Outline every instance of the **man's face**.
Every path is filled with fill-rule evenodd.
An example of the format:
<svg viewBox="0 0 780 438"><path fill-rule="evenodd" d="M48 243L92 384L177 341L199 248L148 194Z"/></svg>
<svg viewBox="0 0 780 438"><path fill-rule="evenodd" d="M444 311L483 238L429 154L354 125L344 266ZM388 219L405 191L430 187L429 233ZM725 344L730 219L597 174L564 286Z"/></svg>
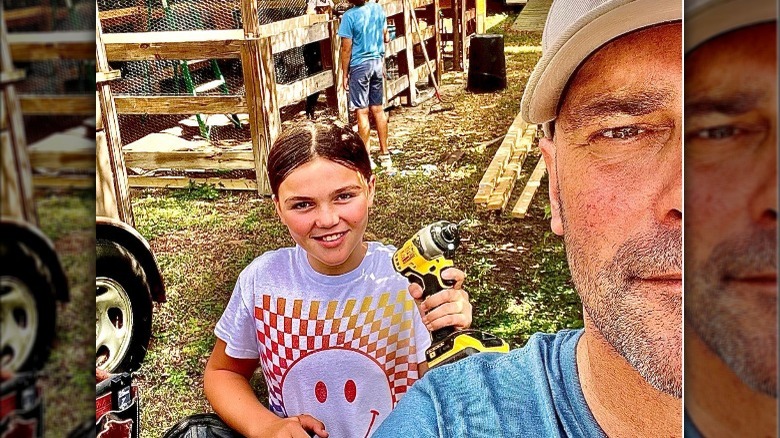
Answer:
<svg viewBox="0 0 780 438"><path fill-rule="evenodd" d="M776 397L777 293L776 273L777 253L777 108L776 31L774 23L750 27L721 36L698 48L686 58L686 319L701 338L743 381L754 389Z"/></svg>
<svg viewBox="0 0 780 438"><path fill-rule="evenodd" d="M587 313L604 338L654 387L677 397L681 396L682 369L681 364L682 314L681 306L682 228L682 72L681 25L677 23L641 30L612 41L593 54L572 77L558 114L554 140L542 140L542 151L549 170L553 231L564 236L572 277Z"/></svg>

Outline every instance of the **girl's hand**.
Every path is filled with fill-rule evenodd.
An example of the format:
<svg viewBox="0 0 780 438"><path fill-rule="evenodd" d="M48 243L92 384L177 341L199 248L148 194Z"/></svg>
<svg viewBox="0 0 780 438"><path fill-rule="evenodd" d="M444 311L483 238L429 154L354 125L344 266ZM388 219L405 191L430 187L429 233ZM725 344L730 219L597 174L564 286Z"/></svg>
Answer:
<svg viewBox="0 0 780 438"><path fill-rule="evenodd" d="M452 280L456 281L451 289L446 289L428 297L418 305L424 322L430 331L449 326L461 329L470 327L472 320L472 306L469 300L469 294L461 288L465 277L464 272L456 268L450 268L442 271L442 278L446 280ZM415 283L409 285L409 293L418 301L422 296L422 288Z"/></svg>
<svg viewBox="0 0 780 438"><path fill-rule="evenodd" d="M313 435L309 433L314 433L316 437L324 438L328 437L328 433L325 431L325 427L323 423L311 415L302 414L297 416L286 418L282 418L268 426L258 438L309 438Z"/></svg>

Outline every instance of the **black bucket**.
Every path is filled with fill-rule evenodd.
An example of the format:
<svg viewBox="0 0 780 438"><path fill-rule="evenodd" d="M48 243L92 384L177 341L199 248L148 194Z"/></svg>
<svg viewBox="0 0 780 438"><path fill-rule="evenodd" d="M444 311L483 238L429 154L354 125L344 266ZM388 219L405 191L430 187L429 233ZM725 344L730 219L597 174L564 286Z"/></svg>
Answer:
<svg viewBox="0 0 780 438"><path fill-rule="evenodd" d="M467 86L468 90L473 92L486 91L496 91L506 88L507 83L506 74L506 64L504 50L504 42L503 35L489 34L477 34L472 37L470 42L468 75Z"/></svg>

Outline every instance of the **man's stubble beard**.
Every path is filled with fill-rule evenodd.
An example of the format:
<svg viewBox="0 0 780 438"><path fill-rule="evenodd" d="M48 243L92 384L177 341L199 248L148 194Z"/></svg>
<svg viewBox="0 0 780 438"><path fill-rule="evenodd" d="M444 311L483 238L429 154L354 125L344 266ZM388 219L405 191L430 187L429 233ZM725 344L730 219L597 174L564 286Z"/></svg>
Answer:
<svg viewBox="0 0 780 438"><path fill-rule="evenodd" d="M750 235L727 240L717 245L705 262L696 265L690 264L686 266L686 319L708 347L725 362L743 382L754 390L776 398L777 388L776 356L777 352L777 327L753 327L754 322L768 319L774 322L777 318L777 297L755 295L747 297L756 300L754 308L767 312L764 316L748 314L741 306L735 306L741 297L730 290L724 278L752 272L763 272L775 269L777 261L777 230L759 230Z"/></svg>
<svg viewBox="0 0 780 438"><path fill-rule="evenodd" d="M659 225L653 230L630 237L621 244L611 261L601 266L594 266L586 249L599 238L579 240L571 231L566 219L564 204L560 202L561 217L563 225L567 256L574 285L581 298L585 310L600 333L615 350L654 388L677 398L682 398L682 319L681 290L675 295L661 298L659 304L663 313L657 320L648 321L644 318L651 310L645 305L649 302L647 292L638 289L637 277L647 277L682 271L682 230L665 228Z"/></svg>

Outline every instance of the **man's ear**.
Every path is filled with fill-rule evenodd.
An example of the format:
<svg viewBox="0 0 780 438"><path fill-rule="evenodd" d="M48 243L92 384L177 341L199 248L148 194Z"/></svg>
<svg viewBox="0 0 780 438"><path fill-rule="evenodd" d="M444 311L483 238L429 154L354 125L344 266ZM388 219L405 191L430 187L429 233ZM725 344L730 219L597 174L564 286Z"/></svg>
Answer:
<svg viewBox="0 0 780 438"><path fill-rule="evenodd" d="M548 173L549 191L549 195L551 211L551 228L554 233L562 236L564 232L563 224L561 214L559 194L558 179L556 163L556 148L553 140L547 137L543 137L539 143Z"/></svg>
<svg viewBox="0 0 780 438"><path fill-rule="evenodd" d="M372 207L374 199L375 191L375 175L371 175L369 179L367 184L367 188L368 192L367 191L368 207Z"/></svg>

